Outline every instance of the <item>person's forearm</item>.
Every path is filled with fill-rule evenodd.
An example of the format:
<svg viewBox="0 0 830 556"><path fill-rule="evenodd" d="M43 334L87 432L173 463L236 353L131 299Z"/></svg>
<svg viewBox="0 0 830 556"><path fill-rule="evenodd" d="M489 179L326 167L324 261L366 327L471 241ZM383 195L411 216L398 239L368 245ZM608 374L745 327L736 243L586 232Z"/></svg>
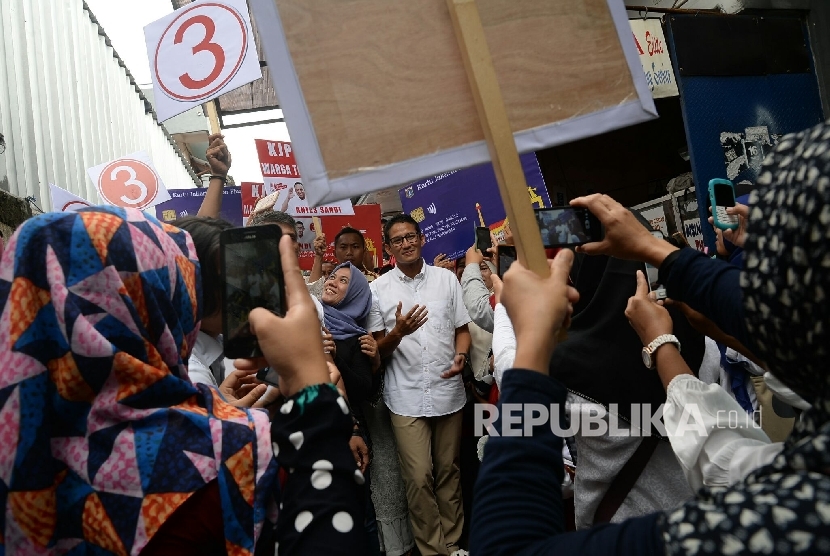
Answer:
<svg viewBox="0 0 830 556"><path fill-rule="evenodd" d="M666 287L668 296L672 299L684 302L690 307L710 319L725 333L733 337L742 344L752 349L752 343L746 328L744 312L742 291L740 287L740 269L723 261L711 259L702 253L692 249L683 249L667 268L660 267L660 279Z"/></svg>
<svg viewBox="0 0 830 556"><path fill-rule="evenodd" d="M287 212L287 210L290 200L291 197L289 196L283 203L281 208L280 211L283 212Z"/></svg>
<svg viewBox="0 0 830 556"><path fill-rule="evenodd" d="M322 268L323 256L315 253L313 264L309 278L309 283L313 283L320 279L323 275Z"/></svg>
<svg viewBox="0 0 830 556"><path fill-rule="evenodd" d="M382 359L389 358L397 348L402 340L404 336L398 332L396 328L392 328L394 329L388 333L381 339L377 340L379 354Z"/></svg>
<svg viewBox="0 0 830 556"><path fill-rule="evenodd" d="M466 354L469 362L469 355L472 341L468 326L464 324L464 326L457 328L455 332L455 345L456 353L462 353Z"/></svg>
<svg viewBox="0 0 830 556"><path fill-rule="evenodd" d="M462 297L467 311L474 323L486 331L492 333L494 325L493 309L490 305L490 294L484 282L478 265L466 267L462 276L461 284L462 286Z"/></svg>
<svg viewBox="0 0 830 556"><path fill-rule="evenodd" d="M674 344L664 344L654 353L658 375L665 389L667 389L673 378L679 375L684 374L694 375Z"/></svg>
<svg viewBox="0 0 830 556"><path fill-rule="evenodd" d="M277 538L281 552L288 554L327 554L348 556L365 554L364 513L364 489L362 476L356 476L355 463L349 444L353 428L352 416L345 414L337 393L331 385L318 385L299 393L290 400L291 405L276 414L272 426L272 439L278 446L277 460L282 467L291 469L282 492L282 506L277 527ZM340 541L335 547L328 542L329 536L320 533L325 527L332 528L332 522L337 529ZM299 527L298 515L313 513L313 519L307 526Z"/></svg>
<svg viewBox="0 0 830 556"><path fill-rule="evenodd" d="M210 181L202 203L196 216L203 217L219 218L221 210L224 181L218 178L211 177Z"/></svg>

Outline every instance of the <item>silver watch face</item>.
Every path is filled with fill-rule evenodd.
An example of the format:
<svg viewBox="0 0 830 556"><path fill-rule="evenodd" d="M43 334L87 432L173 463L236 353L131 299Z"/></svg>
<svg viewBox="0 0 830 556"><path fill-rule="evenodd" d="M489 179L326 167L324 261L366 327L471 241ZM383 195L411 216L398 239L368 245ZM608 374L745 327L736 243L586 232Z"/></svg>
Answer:
<svg viewBox="0 0 830 556"><path fill-rule="evenodd" d="M645 347L644 349L643 347L642 354L642 359L644 363L645 366L650 369L652 365L652 361L651 356Z"/></svg>

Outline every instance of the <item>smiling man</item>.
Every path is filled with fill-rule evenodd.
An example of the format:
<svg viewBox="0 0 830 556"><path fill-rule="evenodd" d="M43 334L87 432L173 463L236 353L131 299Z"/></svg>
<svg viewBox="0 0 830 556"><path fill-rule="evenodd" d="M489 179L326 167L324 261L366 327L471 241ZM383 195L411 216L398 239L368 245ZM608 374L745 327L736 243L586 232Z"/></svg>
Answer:
<svg viewBox="0 0 830 556"><path fill-rule="evenodd" d="M397 267L372 282L373 304L367 328L376 338L381 356L387 359L384 393L384 400L390 411L406 488L411 523L420 554L442 555L465 554L458 546L464 521L460 481L459 457L462 416L466 395L461 373L469 357L471 339L468 327L470 319L463 303L461 287L453 271L427 265L421 255L424 237L417 222L408 215L399 215L389 220L384 227L385 250L397 260Z"/></svg>

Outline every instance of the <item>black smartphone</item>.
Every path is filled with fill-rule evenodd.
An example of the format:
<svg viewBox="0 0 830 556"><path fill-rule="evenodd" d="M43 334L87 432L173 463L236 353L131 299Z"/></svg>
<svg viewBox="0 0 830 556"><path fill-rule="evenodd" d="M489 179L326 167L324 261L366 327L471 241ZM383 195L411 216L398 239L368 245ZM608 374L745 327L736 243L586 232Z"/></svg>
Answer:
<svg viewBox="0 0 830 556"><path fill-rule="evenodd" d="M603 232L601 223L588 209L565 206L539 209L535 209L536 218L545 248L575 246L603 240Z"/></svg>
<svg viewBox="0 0 830 556"><path fill-rule="evenodd" d="M279 375L275 370L270 367L265 367L267 368L262 369L257 372L256 378L260 381L273 386L279 387Z"/></svg>
<svg viewBox="0 0 830 556"><path fill-rule="evenodd" d="M242 228L233 228L222 231L220 238L220 262L223 279L222 297L224 354L227 358L246 358L262 356L256 338L251 332L248 320L249 312L256 307L263 307L280 316L285 315L285 295L284 282L278 245L282 233L280 227L272 224Z"/></svg>
<svg viewBox="0 0 830 556"><path fill-rule="evenodd" d="M498 264L497 273L500 278L503 278L504 274L517 258L516 250L515 246L499 245L497 248L498 255L497 260Z"/></svg>
<svg viewBox="0 0 830 556"><path fill-rule="evenodd" d="M487 255L487 249L492 248L491 232L488 227L476 227L476 248L484 254Z"/></svg>
<svg viewBox="0 0 830 556"><path fill-rule="evenodd" d="M665 286L660 283L659 278L659 269L648 263L645 263L645 274L648 284L649 292L655 292L657 300L662 300L667 298ZM651 231L653 236L659 239L665 239L664 234L660 231Z"/></svg>

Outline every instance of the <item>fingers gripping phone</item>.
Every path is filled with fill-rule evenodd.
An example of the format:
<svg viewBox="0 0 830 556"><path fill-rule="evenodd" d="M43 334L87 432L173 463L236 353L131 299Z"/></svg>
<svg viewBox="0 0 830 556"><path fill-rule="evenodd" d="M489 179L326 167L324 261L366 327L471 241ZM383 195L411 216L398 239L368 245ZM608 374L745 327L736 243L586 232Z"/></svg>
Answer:
<svg viewBox="0 0 830 556"><path fill-rule="evenodd" d="M710 180L708 189L712 211L713 223L715 227L724 230L736 230L739 226L739 219L737 215L728 215L726 209L736 205L734 186L730 180L717 178Z"/></svg>
<svg viewBox="0 0 830 556"><path fill-rule="evenodd" d="M224 353L227 358L247 358L262 356L255 336L250 329L248 318L251 309L263 307L283 317L285 313L285 290L279 250L279 242L282 232L278 225L263 225L244 228L233 228L222 231L220 238L220 262L223 279L222 297Z"/></svg>
<svg viewBox="0 0 830 556"><path fill-rule="evenodd" d="M491 232L488 227L476 227L476 248L484 254L487 255L487 249L492 248Z"/></svg>
<svg viewBox="0 0 830 556"><path fill-rule="evenodd" d="M592 242L601 241L603 237L603 230L600 222L588 209L565 206L540 209L535 209L536 218L545 248L576 246Z"/></svg>

